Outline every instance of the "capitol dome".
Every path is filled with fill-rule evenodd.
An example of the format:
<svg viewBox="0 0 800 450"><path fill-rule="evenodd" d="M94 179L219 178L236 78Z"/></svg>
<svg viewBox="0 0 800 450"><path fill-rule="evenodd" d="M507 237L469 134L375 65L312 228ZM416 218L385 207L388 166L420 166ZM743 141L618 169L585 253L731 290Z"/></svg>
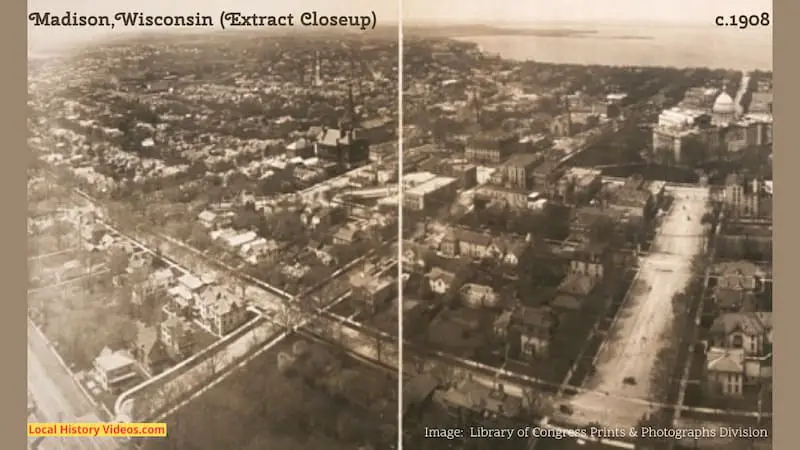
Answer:
<svg viewBox="0 0 800 450"><path fill-rule="evenodd" d="M724 92L717 97L715 101L712 109L713 113L720 114L731 114L735 113L736 109L734 101L730 95Z"/></svg>

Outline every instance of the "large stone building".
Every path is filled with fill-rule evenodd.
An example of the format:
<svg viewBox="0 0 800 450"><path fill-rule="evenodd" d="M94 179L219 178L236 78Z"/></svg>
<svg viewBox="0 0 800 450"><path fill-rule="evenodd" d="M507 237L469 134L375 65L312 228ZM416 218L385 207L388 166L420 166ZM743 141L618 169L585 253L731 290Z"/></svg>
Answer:
<svg viewBox="0 0 800 450"><path fill-rule="evenodd" d="M518 141L514 136L502 134L480 134L468 139L465 149L465 155L468 161L475 163L483 163L498 164L505 160L513 150Z"/></svg>
<svg viewBox="0 0 800 450"><path fill-rule="evenodd" d="M652 136L654 157L664 162L680 164L689 161L701 161L718 152L720 147L720 129L712 124L712 116L700 110L689 110L676 107L663 111L660 115L657 124L653 127Z"/></svg>

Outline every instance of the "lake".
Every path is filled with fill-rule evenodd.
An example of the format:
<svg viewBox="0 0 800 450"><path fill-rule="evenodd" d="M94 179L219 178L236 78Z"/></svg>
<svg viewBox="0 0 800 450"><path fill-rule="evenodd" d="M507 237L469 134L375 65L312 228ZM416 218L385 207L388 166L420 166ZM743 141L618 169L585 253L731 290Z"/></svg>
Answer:
<svg viewBox="0 0 800 450"><path fill-rule="evenodd" d="M612 65L694 67L773 70L772 30L755 28L742 30L734 28L718 28L710 26L619 26L593 26L585 28L596 33L557 37L543 36L518 35L459 37L457 39L476 43L485 51L511 59L561 63Z"/></svg>

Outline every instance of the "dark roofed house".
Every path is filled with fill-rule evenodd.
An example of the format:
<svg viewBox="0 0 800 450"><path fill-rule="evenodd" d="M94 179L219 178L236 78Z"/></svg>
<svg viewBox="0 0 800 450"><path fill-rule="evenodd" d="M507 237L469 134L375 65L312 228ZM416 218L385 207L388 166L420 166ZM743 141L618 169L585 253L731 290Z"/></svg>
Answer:
<svg viewBox="0 0 800 450"><path fill-rule="evenodd" d="M723 314L727 313L750 312L757 312L759 309L759 303L755 294L751 292L739 289L733 289L716 286L713 293L713 298L717 311Z"/></svg>
<svg viewBox="0 0 800 450"><path fill-rule="evenodd" d="M453 415L461 417L465 415L472 415L477 419L491 422L500 419L519 419L523 411L521 398L515 397L505 393L501 383L495 390L469 378L453 386L449 390L436 392L435 399L439 402Z"/></svg>
<svg viewBox="0 0 800 450"><path fill-rule="evenodd" d="M342 167L347 168L352 167L369 160L369 143L362 129L358 129L346 127L336 129L323 127L315 137L315 153L321 159L333 162Z"/></svg>
<svg viewBox="0 0 800 450"><path fill-rule="evenodd" d="M570 272L577 274L593 276L602 279L605 273L605 269L609 261L608 257L610 254L607 244L599 243L594 243L586 241L573 252L570 262Z"/></svg>
<svg viewBox="0 0 800 450"><path fill-rule="evenodd" d="M710 339L714 347L733 349L743 349L746 355L763 355L767 349L771 347L773 326L772 313L762 312L755 312L751 313L730 313L719 316L713 323L710 329Z"/></svg>
<svg viewBox="0 0 800 450"><path fill-rule="evenodd" d="M166 349L159 338L159 333L157 329L148 326L140 322L136 322L138 331L137 336L136 345L132 353L142 369L147 375L152 376L159 374L169 366L171 361Z"/></svg>
<svg viewBox="0 0 800 450"><path fill-rule="evenodd" d="M195 345L195 338L194 331L190 322L184 318L176 316L170 316L160 324L159 339L163 343L167 353L170 358L176 361L181 361L191 356L194 351Z"/></svg>
<svg viewBox="0 0 800 450"><path fill-rule="evenodd" d="M523 307L515 308L509 319L507 336L510 353L517 355L523 359L530 360L535 358L544 357L549 354L550 344L554 333L559 323L558 313L548 306L536 307ZM498 324L496 321L496 332Z"/></svg>

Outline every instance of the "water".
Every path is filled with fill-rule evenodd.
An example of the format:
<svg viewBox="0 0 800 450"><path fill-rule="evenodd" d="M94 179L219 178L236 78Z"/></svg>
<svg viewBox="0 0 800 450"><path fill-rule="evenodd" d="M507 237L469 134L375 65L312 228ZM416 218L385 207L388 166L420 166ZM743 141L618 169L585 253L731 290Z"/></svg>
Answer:
<svg viewBox="0 0 800 450"><path fill-rule="evenodd" d="M755 69L772 70L772 33L770 28L755 28L742 30L734 28L721 28L710 26L621 25L611 26L584 26L578 27L570 25L569 29L596 30L594 34L565 37L551 37L515 35L462 37L458 39L477 43L484 51L512 59L560 63L637 66L703 67L737 69Z"/></svg>

